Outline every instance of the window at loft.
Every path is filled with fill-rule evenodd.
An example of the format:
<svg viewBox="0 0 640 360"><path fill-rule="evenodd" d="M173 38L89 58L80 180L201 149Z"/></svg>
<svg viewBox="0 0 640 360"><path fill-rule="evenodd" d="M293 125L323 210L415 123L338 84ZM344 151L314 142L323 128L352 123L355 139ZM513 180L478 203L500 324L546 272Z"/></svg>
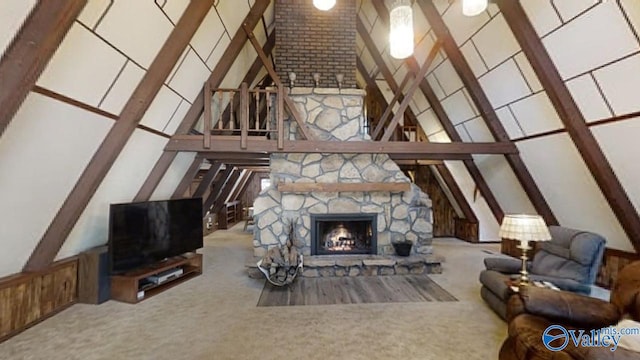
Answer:
<svg viewBox="0 0 640 360"><path fill-rule="evenodd" d="M270 178L262 178L261 181L261 190L263 190L271 186L271 182Z"/></svg>

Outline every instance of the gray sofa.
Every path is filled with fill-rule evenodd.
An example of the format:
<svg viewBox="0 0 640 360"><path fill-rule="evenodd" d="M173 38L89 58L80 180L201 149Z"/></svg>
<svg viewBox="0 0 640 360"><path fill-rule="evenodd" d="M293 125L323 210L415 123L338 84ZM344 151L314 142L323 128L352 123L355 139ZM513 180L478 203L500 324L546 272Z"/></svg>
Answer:
<svg viewBox="0 0 640 360"><path fill-rule="evenodd" d="M601 236L594 233L557 226L549 226L552 241L542 242L532 261L528 262L528 271L530 275L531 281L548 281L563 290L584 294L590 294L591 286L595 281L602 260L606 240ZM481 296L491 309L504 319L506 318L506 303L511 293L508 284L509 278L518 278L521 265L521 259L503 257L499 258L485 258L485 269L480 273L481 291Z"/></svg>

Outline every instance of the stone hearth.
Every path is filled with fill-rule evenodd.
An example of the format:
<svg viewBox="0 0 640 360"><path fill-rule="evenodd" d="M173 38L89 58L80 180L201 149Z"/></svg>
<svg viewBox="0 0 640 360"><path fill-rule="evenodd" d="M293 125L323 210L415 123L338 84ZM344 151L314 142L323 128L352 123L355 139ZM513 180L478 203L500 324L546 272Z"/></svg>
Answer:
<svg viewBox="0 0 640 360"><path fill-rule="evenodd" d="M386 154L337 154L295 153L270 155L271 186L259 195L254 204L254 255L261 258L270 247L284 245L288 237L286 224L296 220L295 237L304 244L301 250L305 256L311 255L311 214L375 214L377 242L374 254L383 255L393 254L392 241L409 240L414 242L413 254L431 254L432 223L431 200L414 184L410 184L410 190L402 192L280 192L277 188L277 183L410 183L410 180ZM356 89L294 88L290 95L308 126L311 133L320 140L335 141L370 141L369 135L364 131L363 103L365 91ZM285 121L287 128L285 132L291 140L300 139L295 121L291 119Z"/></svg>

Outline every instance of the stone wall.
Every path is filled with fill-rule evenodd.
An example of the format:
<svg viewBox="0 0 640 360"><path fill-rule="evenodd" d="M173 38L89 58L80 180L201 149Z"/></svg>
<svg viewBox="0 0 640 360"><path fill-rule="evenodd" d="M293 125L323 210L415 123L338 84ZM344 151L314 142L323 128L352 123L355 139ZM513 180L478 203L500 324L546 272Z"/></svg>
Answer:
<svg viewBox="0 0 640 360"><path fill-rule="evenodd" d="M404 175L395 162L385 154L314 154L291 153L287 154L272 154L270 166L272 186L261 193L254 203L254 254L262 257L269 247L283 244L287 241L286 225L290 221L297 221L295 236L304 243L303 254L310 255L310 214L345 213L377 213L377 254L394 254L391 242L405 239L414 241L413 252L431 253L432 223L431 200L412 183L410 191L394 193L386 192L348 192L332 193L328 192L284 193L277 191L278 182L341 183L391 182L410 183L410 179ZM369 136L363 132L361 124L364 90L353 90L294 88L291 97L313 134L319 139L336 141L336 146L340 146L339 141L370 141ZM295 123L287 120L290 125L289 138L297 138Z"/></svg>

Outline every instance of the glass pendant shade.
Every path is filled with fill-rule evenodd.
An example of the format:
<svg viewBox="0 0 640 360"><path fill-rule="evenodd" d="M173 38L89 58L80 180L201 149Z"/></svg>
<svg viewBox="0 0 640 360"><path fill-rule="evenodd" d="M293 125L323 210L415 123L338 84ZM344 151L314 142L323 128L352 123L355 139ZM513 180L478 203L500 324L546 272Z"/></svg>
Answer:
<svg viewBox="0 0 640 360"><path fill-rule="evenodd" d="M488 0L462 0L462 11L463 15L468 16L475 16L481 13L487 9Z"/></svg>
<svg viewBox="0 0 640 360"><path fill-rule="evenodd" d="M414 44L413 15L410 0L395 0L392 4L390 12L390 32L389 36L390 48L390 55L394 58L399 59L403 59L413 54Z"/></svg>
<svg viewBox="0 0 640 360"><path fill-rule="evenodd" d="M323 11L327 11L334 7L336 3L336 0L313 0L313 5L318 9Z"/></svg>

